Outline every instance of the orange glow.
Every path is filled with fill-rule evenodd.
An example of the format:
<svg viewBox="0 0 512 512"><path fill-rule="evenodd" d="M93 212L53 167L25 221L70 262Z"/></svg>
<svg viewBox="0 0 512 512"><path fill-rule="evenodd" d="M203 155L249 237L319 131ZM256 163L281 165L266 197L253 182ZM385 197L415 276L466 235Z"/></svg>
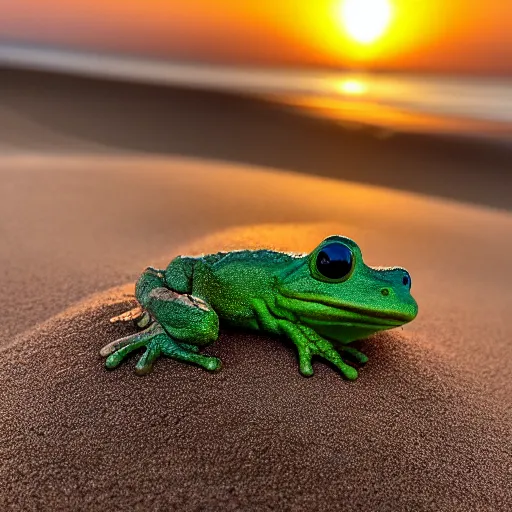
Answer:
<svg viewBox="0 0 512 512"><path fill-rule="evenodd" d="M295 107L300 107L306 113L310 112L316 116L320 114L322 118L331 120L342 125L346 128L357 130L369 126L374 132L376 128L382 130L375 135L384 138L390 136L395 132L412 130L421 133L441 133L466 134L470 133L479 134L498 135L510 137L511 133L510 125L500 125L482 120L475 120L403 110L399 108L362 100L346 102L325 97L297 96L291 96L284 99L284 104ZM279 102L283 102L282 97Z"/></svg>
<svg viewBox="0 0 512 512"><path fill-rule="evenodd" d="M373 69L421 71L495 73L512 73L512 60L509 55L512 44L512 2L469 0L390 0L391 18L389 27L371 44L361 45L339 27L339 1L332 3L331 11L319 23L317 36L319 41L323 38L323 48L326 58L343 66L349 66L361 69Z"/></svg>
<svg viewBox="0 0 512 512"><path fill-rule="evenodd" d="M0 39L36 42L115 52L126 52L181 59L193 59L203 61L268 65L282 64L304 66L310 65L375 69L425 70L430 71L512 73L510 50L512 46L512 1L499 0L388 0L392 10L392 18L388 29L382 29L383 17L377 30L373 28L374 41L367 44L358 43L340 21L340 10L343 0L173 0L65 0L17 0L5 3L0 20ZM370 41L368 20L363 19L351 27L361 38Z"/></svg>

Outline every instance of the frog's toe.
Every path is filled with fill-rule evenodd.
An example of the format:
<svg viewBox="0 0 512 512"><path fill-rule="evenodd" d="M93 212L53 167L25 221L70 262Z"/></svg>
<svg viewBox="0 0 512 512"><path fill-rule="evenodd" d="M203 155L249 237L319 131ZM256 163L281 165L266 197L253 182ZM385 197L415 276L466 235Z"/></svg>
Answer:
<svg viewBox="0 0 512 512"><path fill-rule="evenodd" d="M301 357L299 361L299 370L301 374L302 375L306 377L310 377L314 375L314 372L310 356L309 358Z"/></svg>
<svg viewBox="0 0 512 512"><path fill-rule="evenodd" d="M347 354L353 359L358 362L358 363L363 364L367 363L369 359L368 358L365 354L356 349L352 347L343 346L342 351Z"/></svg>
<svg viewBox="0 0 512 512"><path fill-rule="evenodd" d="M135 321L141 317L145 313L140 306L136 307L110 319L110 323L126 322L131 321Z"/></svg>
<svg viewBox="0 0 512 512"><path fill-rule="evenodd" d="M146 350L137 363L135 369L137 375L145 375L151 372L155 361L161 354L161 350L159 344L155 338L148 346Z"/></svg>
<svg viewBox="0 0 512 512"><path fill-rule="evenodd" d="M220 371L222 368L222 362L219 358L215 357L202 356L202 357L206 357L206 361L205 359L202 364L200 362L199 364L209 371L214 372Z"/></svg>
<svg viewBox="0 0 512 512"><path fill-rule="evenodd" d="M222 370L222 363L220 359L216 357L193 353L190 353L182 359L180 359L197 365L211 372L216 372Z"/></svg>
<svg viewBox="0 0 512 512"><path fill-rule="evenodd" d="M348 380L353 380L357 379L358 375L358 371L356 369L342 361L341 357L339 358L332 358L332 359L328 357L327 359L338 368L344 377Z"/></svg>
<svg viewBox="0 0 512 512"><path fill-rule="evenodd" d="M158 336L161 336L164 331L159 325L153 324L144 331L116 340L103 347L100 351L100 355L107 358L104 365L109 369L115 368L132 352L150 344L151 340Z"/></svg>
<svg viewBox="0 0 512 512"><path fill-rule="evenodd" d="M105 366L109 369L113 369L117 367L123 360L126 357L132 352L141 347L139 346L133 345L129 345L122 348L113 353L108 356L105 362Z"/></svg>
<svg viewBox="0 0 512 512"><path fill-rule="evenodd" d="M163 343L161 349L163 354L176 360L192 363L202 367L207 370L214 372L220 370L222 366L221 360L216 357L204 355L186 350L182 344L177 343L170 339Z"/></svg>
<svg viewBox="0 0 512 512"><path fill-rule="evenodd" d="M356 380L358 377L358 371L354 368L348 365L344 365L344 367L340 369L345 378L349 380Z"/></svg>
<svg viewBox="0 0 512 512"><path fill-rule="evenodd" d="M100 354L102 357L106 357L126 347L134 347L133 350L145 345L155 336L163 332L163 328L153 323L150 327L145 330L113 341L105 346L100 350ZM126 353L132 352L131 350Z"/></svg>
<svg viewBox="0 0 512 512"><path fill-rule="evenodd" d="M307 367L309 368L300 367L300 372L302 376L306 377L310 377L314 375L314 371L312 367L313 366Z"/></svg>
<svg viewBox="0 0 512 512"><path fill-rule="evenodd" d="M358 373L356 369L344 362L340 355L335 349L331 348L327 348L320 352L320 355L325 359L338 368L344 377L349 380L354 380L358 378Z"/></svg>
<svg viewBox="0 0 512 512"><path fill-rule="evenodd" d="M124 347L130 344L137 339L137 335L133 335L128 337L119 339L112 342L101 348L100 353L101 357L106 357Z"/></svg>

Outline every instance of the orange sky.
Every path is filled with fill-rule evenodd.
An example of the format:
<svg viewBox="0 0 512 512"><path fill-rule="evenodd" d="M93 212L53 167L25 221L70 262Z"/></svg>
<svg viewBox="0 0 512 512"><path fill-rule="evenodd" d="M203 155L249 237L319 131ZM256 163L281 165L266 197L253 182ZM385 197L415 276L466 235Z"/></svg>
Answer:
<svg viewBox="0 0 512 512"><path fill-rule="evenodd" d="M389 69L512 74L512 0L393 0L394 16L389 31L377 42L365 48L352 42L344 32L337 14L341 0L43 0L18 0L2 3L0 19L0 38L6 40L28 41L112 51L122 51L205 61L272 65L276 64L346 66Z"/></svg>

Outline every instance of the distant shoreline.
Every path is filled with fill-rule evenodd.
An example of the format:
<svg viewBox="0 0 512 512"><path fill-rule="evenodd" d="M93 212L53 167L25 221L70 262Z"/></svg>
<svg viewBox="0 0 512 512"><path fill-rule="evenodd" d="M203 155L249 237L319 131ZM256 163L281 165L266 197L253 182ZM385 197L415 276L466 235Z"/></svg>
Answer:
<svg viewBox="0 0 512 512"><path fill-rule="evenodd" d="M296 98L307 99L309 103L320 100L332 102L330 111L342 121L346 120L396 131L415 132L446 132L479 138L494 138L512 142L512 78L480 77L455 77L375 72L365 72L255 68L166 61L167 60L49 48L39 48L21 44L4 44L0 43L0 68L28 69L105 79L215 91L270 98L274 101L304 109L307 114L322 118L326 114L320 109L299 107ZM360 84L359 91L347 91L345 85ZM404 114L410 118L404 124ZM363 108L357 107L361 103Z"/></svg>
<svg viewBox="0 0 512 512"><path fill-rule="evenodd" d="M206 66L218 68L224 67L233 68L243 68L256 69L264 71L280 71L318 74L319 73L337 74L348 73L370 73L374 75L382 75L399 76L405 72L397 67L391 68L368 67L361 64L348 67L338 66L320 65L312 63L305 65L295 65L288 62L248 66L233 60L215 59L209 60L196 58L192 59L187 59L159 54L150 55L145 52L119 52L82 47L77 45L72 45L64 47L58 44L44 43L34 40L20 40L0 37L0 49L4 50L17 49L26 49L41 52L71 52L76 54L105 55L110 57L124 59L128 58L140 60L162 62L171 62L179 65L184 64L201 67ZM406 73L409 76L428 77L444 77L448 79L501 80L512 80L512 73L494 73L467 71L463 71L455 73L427 70L419 68L415 69L409 68Z"/></svg>

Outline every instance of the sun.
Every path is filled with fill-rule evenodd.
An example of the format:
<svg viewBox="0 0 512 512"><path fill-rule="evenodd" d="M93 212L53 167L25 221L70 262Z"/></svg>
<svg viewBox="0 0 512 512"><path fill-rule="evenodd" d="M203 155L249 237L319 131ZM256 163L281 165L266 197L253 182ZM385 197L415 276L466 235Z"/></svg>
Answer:
<svg viewBox="0 0 512 512"><path fill-rule="evenodd" d="M389 0L343 0L339 13L341 21L349 35L356 41L362 44L369 44L373 42L383 35L390 23L392 14L392 8Z"/></svg>

